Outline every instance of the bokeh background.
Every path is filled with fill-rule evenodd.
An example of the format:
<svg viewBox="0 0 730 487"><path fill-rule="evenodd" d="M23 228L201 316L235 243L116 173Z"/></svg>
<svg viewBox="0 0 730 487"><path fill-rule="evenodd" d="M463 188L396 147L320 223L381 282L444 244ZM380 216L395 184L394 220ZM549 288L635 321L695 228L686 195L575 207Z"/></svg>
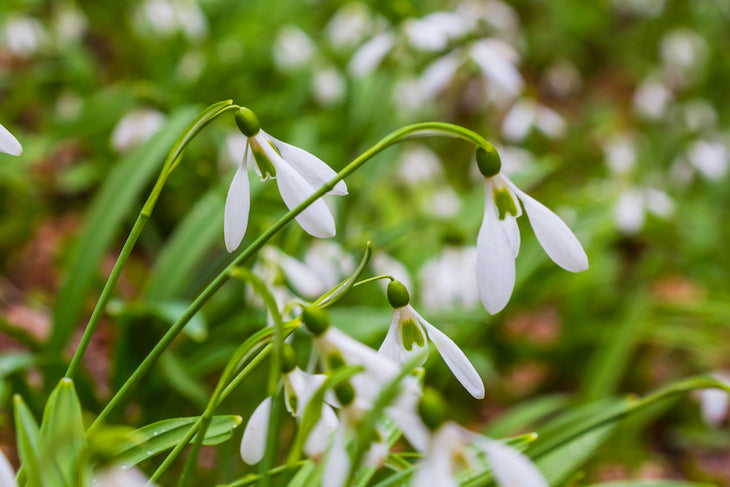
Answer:
<svg viewBox="0 0 730 487"><path fill-rule="evenodd" d="M499 437L534 430L566 408L629 393L643 394L684 376L730 370L730 196L727 171L730 146L730 4L727 0L375 1L369 3L315 0L219 0L70 1L4 0L0 5L0 122L22 141L22 157L0 156L0 449L14 459L11 396L20 392L37 414L64 369L110 269L170 146L196 113L213 102L228 98L255 111L267 133L313 152L337 170L390 131L406 124L428 120L455 122L480 133L499 148L506 171L518 185L561 215L583 242L591 269L576 276L560 269L541 251L527 222L521 220L522 240L515 293L505 311L490 317L479 302L473 277L474 246L483 210L484 187L468 144L452 139L422 139L387 150L347 180L350 196L329 201L337 216L337 237L319 242L290 224L252 264L285 304L293 295L311 300L351 272L369 240L376 247L370 274L391 273L408 284L416 308L463 347L487 383L487 399L476 402L461 388L435 353L428 359L426 381L448 395L452 416L471 428ZM231 260L222 243L223 206L228 185L243 154L244 140L228 116L204 130L170 179L127 267L87 357L77 385L87 411L96 413L190 301ZM730 433L722 418L704 419L696 397L684 397L631 419L606 434L556 485L627 479L667 478L730 483ZM199 414L233 348L267 320L260 306L242 283L230 283L203 309L113 420L136 426L174 416ZM355 289L331 312L334 324L376 347L390 322L390 308L378 283ZM234 441L203 449L199 467L200 486L229 481L246 471ZM252 211L246 242L250 242L286 211L273 184L252 177ZM262 373L225 404L225 411L247 417L259 401L266 380Z"/></svg>

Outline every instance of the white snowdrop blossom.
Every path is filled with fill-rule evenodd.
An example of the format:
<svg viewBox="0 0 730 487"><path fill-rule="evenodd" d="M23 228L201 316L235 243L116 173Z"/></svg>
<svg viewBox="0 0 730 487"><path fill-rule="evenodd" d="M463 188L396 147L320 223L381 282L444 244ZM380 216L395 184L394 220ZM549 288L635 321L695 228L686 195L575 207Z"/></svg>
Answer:
<svg viewBox="0 0 730 487"><path fill-rule="evenodd" d="M667 78L682 86L697 77L705 61L707 49L707 45L705 41L697 32L684 28L672 30L664 35L660 42L660 53Z"/></svg>
<svg viewBox="0 0 730 487"><path fill-rule="evenodd" d="M392 256L382 251L376 251L373 255L370 265L373 271L377 274L384 275L388 275L401 282L409 289L413 287L411 276L409 271L404 264ZM381 283L383 290L387 289L388 281L381 281Z"/></svg>
<svg viewBox="0 0 730 487"><path fill-rule="evenodd" d="M724 390L715 388L700 390L697 395L699 399L700 405L701 415L706 424L713 426L719 426L727 417L730 406L730 396L728 392ZM715 378L730 385L730 373L724 372L718 372L711 375Z"/></svg>
<svg viewBox="0 0 730 487"><path fill-rule="evenodd" d="M649 120L657 120L664 116L670 103L673 99L673 93L661 82L656 80L648 79L640 84L634 93L633 100L634 109L640 115Z"/></svg>
<svg viewBox="0 0 730 487"><path fill-rule="evenodd" d="M643 188L639 187L630 187L621 192L614 207L614 219L620 231L626 234L635 234L643 228L645 221L646 212L651 213L658 217L666 219L672 216L675 210L675 203L664 191L654 188L647 187Z"/></svg>
<svg viewBox="0 0 730 487"><path fill-rule="evenodd" d="M550 92L559 97L564 98L574 95L579 92L582 85L582 80L580 72L576 66L567 59L561 59L556 61L547 68L540 81L548 88Z"/></svg>
<svg viewBox="0 0 730 487"><path fill-rule="evenodd" d="M119 120L112 131L111 140L112 147L119 153L127 153L139 145L151 138L163 125L165 118L164 114L156 109L135 109L127 113Z"/></svg>
<svg viewBox="0 0 730 487"><path fill-rule="evenodd" d="M137 468L124 468L120 466L113 466L104 469L97 473L92 480L92 486L97 487L156 487L154 483L149 483L149 479Z"/></svg>
<svg viewBox="0 0 730 487"><path fill-rule="evenodd" d="M447 245L442 253L426 262L419 273L419 277L421 301L425 307L431 310L460 309L471 310L480 302L476 278L473 270L476 268L477 256L476 247L461 247L453 245Z"/></svg>
<svg viewBox="0 0 730 487"><path fill-rule="evenodd" d="M548 137L553 139L561 137L565 133L566 125L563 119L557 112L534 101L529 99L523 99L516 102L506 116L502 124L502 135L509 140L514 142L522 140L528 136L531 128L535 127Z"/></svg>
<svg viewBox="0 0 730 487"><path fill-rule="evenodd" d="M56 37L60 42L75 43L80 42L88 27L88 19L82 10L70 4L61 7L56 13L54 17L54 29Z"/></svg>
<svg viewBox="0 0 730 487"><path fill-rule="evenodd" d="M708 101L704 99L694 99L683 103L681 107L681 115L686 126L690 131L699 132L713 128L716 125L718 116L712 104Z"/></svg>
<svg viewBox="0 0 730 487"><path fill-rule="evenodd" d="M428 339L432 342L441 356L456 378L472 396L478 399L483 399L485 392L484 385L477 371L460 348L447 336L427 321L409 304L408 290L398 281L390 281L387 292L389 301L393 308L393 317L387 334L377 354L401 364L406 363L417 355L422 355L425 363L428 349Z"/></svg>
<svg viewBox="0 0 730 487"><path fill-rule="evenodd" d="M330 106L335 105L343 100L346 90L345 82L341 74L333 67L326 68L317 70L314 74L312 84L313 93L316 100L323 106Z"/></svg>
<svg viewBox="0 0 730 487"><path fill-rule="evenodd" d="M602 142L604 155L604 159L609 169L615 174L621 176L628 174L635 166L637 161L636 144L634 137L628 134L617 134Z"/></svg>
<svg viewBox="0 0 730 487"><path fill-rule="evenodd" d="M274 138L262 130L254 114L250 110L241 108L236 115L236 120L247 139L247 148L237 171L230 185L225 205L224 226L225 247L231 253L241 244L247 228L250 205L250 191L247 167L250 158L255 162L255 168L263 181L269 178L276 179L278 188L283 201L290 210L295 208L313 194L324 184L336 176L335 172L320 159L308 152ZM322 198L319 198L296 216L296 220L307 233L318 238L328 238L335 235L335 224L333 215ZM345 182L340 180L328 194L333 195L347 195L347 188Z"/></svg>
<svg viewBox="0 0 730 487"><path fill-rule="evenodd" d="M518 34L520 26L519 16L512 6L499 0L468 0L459 2L455 11L462 19L465 22L473 28L480 21L486 22L491 28L495 29L506 38L512 39Z"/></svg>
<svg viewBox="0 0 730 487"><path fill-rule="evenodd" d="M150 32L163 37L168 37L178 32L182 32L190 41L199 41L208 36L208 20L196 0L145 0L138 8L135 15L135 28L142 33Z"/></svg>
<svg viewBox="0 0 730 487"><path fill-rule="evenodd" d="M363 77L373 72L380 64L395 44L397 39L392 32L386 31L373 37L365 43L355 52L348 65L348 70L352 76L358 78Z"/></svg>
<svg viewBox="0 0 730 487"><path fill-rule="evenodd" d="M39 21L33 17L19 16L14 16L9 18L2 26L2 36L1 41L11 54L21 59L27 59L33 56L47 40L47 33Z"/></svg>
<svg viewBox="0 0 730 487"><path fill-rule="evenodd" d="M6 153L10 155L19 156L22 152L22 147L18 140L3 126L0 123L0 153Z"/></svg>
<svg viewBox="0 0 730 487"><path fill-rule="evenodd" d="M249 419L245 428L240 448L241 457L248 465L254 465L261 461L265 453L271 407L272 402L271 397L267 397L257 407ZM286 410L295 418L300 421L309 402L316 391L322 384L327 377L321 374L309 374L296 367L283 375ZM310 433L305 442L304 451L310 458L316 459L322 456L326 449L328 438L338 425L338 420L332 407L327 404L323 403L319 420Z"/></svg>
<svg viewBox="0 0 730 487"><path fill-rule="evenodd" d="M515 259L519 252L520 236L516 218L522 215L521 202L524 207L530 223L541 246L552 260L561 267L572 272L579 272L588 269L588 259L579 241L562 219L539 202L522 191L500 171L502 165L493 147L490 152L480 147L477 151L477 161L479 169L485 177L485 208L483 220L477 239L477 281L479 293L483 304L489 313L493 314L502 310L509 300L515 284Z"/></svg>
<svg viewBox="0 0 730 487"><path fill-rule="evenodd" d="M5 487L17 487L16 477L11 465L0 449L0 486Z"/></svg>
<svg viewBox="0 0 730 487"><path fill-rule="evenodd" d="M273 48L273 57L275 65L282 71L289 72L303 67L309 65L316 50L315 46L311 38L302 30L292 25L288 25L281 28L277 33Z"/></svg>
<svg viewBox="0 0 730 487"><path fill-rule="evenodd" d="M325 28L326 35L330 43L336 47L351 47L362 41L372 28L371 11L365 3L359 2L348 2L341 7L328 22Z"/></svg>
<svg viewBox="0 0 730 487"><path fill-rule="evenodd" d="M472 29L473 25L460 15L453 12L438 11L419 19L409 19L405 24L405 31L411 45L415 48L422 51L440 51L446 48L451 40L465 35Z"/></svg>
<svg viewBox="0 0 730 487"><path fill-rule="evenodd" d="M440 183L443 177L443 172L440 158L433 150L422 144L411 144L404 149L401 156L398 171L399 179L409 186L413 187L423 183L438 181Z"/></svg>
<svg viewBox="0 0 730 487"><path fill-rule="evenodd" d="M687 152L687 157L692 165L707 179L715 181L724 177L728 169L728 149L723 143L714 141L704 140L699 140L692 143Z"/></svg>
<svg viewBox="0 0 730 487"><path fill-rule="evenodd" d="M497 484L501 487L548 487L548 484L540 471L527 457L515 449L497 441L480 436L452 422L445 422L429 435L428 445L423 458L419 463L417 472L410 485L414 487L458 487L459 483L455 477L459 470L479 467L481 463L472 447L476 448L485 454L490 465Z"/></svg>

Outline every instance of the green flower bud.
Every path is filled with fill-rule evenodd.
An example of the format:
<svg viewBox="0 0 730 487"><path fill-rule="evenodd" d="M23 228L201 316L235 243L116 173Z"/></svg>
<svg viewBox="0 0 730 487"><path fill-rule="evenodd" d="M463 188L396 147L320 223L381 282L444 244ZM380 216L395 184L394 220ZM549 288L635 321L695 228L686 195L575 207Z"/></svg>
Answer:
<svg viewBox="0 0 730 487"><path fill-rule="evenodd" d="M438 392L431 388L424 388L422 397L420 399L418 405L418 413L424 423L430 430L434 431L446 421L446 410L442 398Z"/></svg>
<svg viewBox="0 0 730 487"><path fill-rule="evenodd" d="M297 366L297 358L295 353L292 347L288 344L284 342L281 355L281 369L282 373L287 374L293 371Z"/></svg>
<svg viewBox="0 0 730 487"><path fill-rule="evenodd" d="M301 317L304 324L311 333L316 336L319 336L326 332L330 325L328 313L323 309L317 306L308 306L303 309Z"/></svg>
<svg viewBox="0 0 730 487"><path fill-rule="evenodd" d="M393 308L400 308L404 306L408 305L410 299L408 291L404 285L400 282L396 280L392 280L388 285L387 290L387 297L390 304Z"/></svg>
<svg viewBox="0 0 730 487"><path fill-rule="evenodd" d="M351 404L354 400L355 396L355 391L352 385L348 382L344 382L335 388L335 394L339 402L344 406Z"/></svg>
<svg viewBox="0 0 730 487"><path fill-rule="evenodd" d="M236 112L234 117L236 124L241 132L247 137L254 137L260 130L261 126L254 112L245 107L240 107Z"/></svg>
<svg viewBox="0 0 730 487"><path fill-rule="evenodd" d="M499 155L494 147L490 145L488 148L480 147L476 148L476 159L480 172L487 178L492 177L499 173L501 169L501 160Z"/></svg>

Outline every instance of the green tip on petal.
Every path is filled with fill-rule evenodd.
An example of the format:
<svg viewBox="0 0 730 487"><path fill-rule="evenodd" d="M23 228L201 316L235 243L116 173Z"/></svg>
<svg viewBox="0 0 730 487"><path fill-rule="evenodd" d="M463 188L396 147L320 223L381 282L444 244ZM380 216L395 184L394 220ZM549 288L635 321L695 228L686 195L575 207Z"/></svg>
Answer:
<svg viewBox="0 0 730 487"><path fill-rule="evenodd" d="M344 406L351 404L354 400L355 396L355 391L352 385L348 382L344 382L335 388L335 394L339 402Z"/></svg>
<svg viewBox="0 0 730 487"><path fill-rule="evenodd" d="M282 373L287 374L293 371L297 366L297 358L293 348L288 344L284 343L283 346L281 356L281 369Z"/></svg>
<svg viewBox="0 0 730 487"><path fill-rule="evenodd" d="M489 147L478 147L476 150L476 159L480 172L487 178L497 175L501 169L501 160L499 155L494 147L490 145Z"/></svg>
<svg viewBox="0 0 730 487"><path fill-rule="evenodd" d="M500 220L504 220L507 214L510 214L515 217L518 215L517 205L509 191L506 188L494 189L494 201L498 211Z"/></svg>
<svg viewBox="0 0 730 487"><path fill-rule="evenodd" d="M418 413L424 423L429 429L433 431L440 427L446 420L446 410L443 400L438 392L431 388L424 388L423 394L418 403Z"/></svg>
<svg viewBox="0 0 730 487"><path fill-rule="evenodd" d="M387 297L390 304L393 308L400 308L409 304L409 294L407 289L401 282L396 280L392 280L388 285L387 290Z"/></svg>
<svg viewBox="0 0 730 487"><path fill-rule="evenodd" d="M329 315L325 310L317 306L308 306L303 309L301 317L304 324L310 332L316 336L322 335L329 327Z"/></svg>
<svg viewBox="0 0 730 487"><path fill-rule="evenodd" d="M241 132L247 137L253 137L259 132L261 127L258 119L252 110L245 107L240 107L235 114L235 122Z"/></svg>

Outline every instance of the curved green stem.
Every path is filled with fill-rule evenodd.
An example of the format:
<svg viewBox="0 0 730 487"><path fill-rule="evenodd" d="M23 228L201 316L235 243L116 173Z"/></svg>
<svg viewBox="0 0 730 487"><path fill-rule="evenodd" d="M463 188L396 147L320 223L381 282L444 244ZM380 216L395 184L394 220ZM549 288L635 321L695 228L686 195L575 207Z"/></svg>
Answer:
<svg viewBox="0 0 730 487"><path fill-rule="evenodd" d="M354 172L375 156L392 145L415 137L441 135L461 138L489 151L494 150L493 146L479 135L467 129L453 124L438 122L424 122L403 127L390 133L351 162L331 179L295 208L289 211L238 255L201 293L177 321L168 330L133 373L114 395L92 424L90 429L97 427L109 414L117 406L124 400L131 390L151 368L183 328L202 307L229 279L233 270L255 254L279 231L315 201L333 189L336 184Z"/></svg>

